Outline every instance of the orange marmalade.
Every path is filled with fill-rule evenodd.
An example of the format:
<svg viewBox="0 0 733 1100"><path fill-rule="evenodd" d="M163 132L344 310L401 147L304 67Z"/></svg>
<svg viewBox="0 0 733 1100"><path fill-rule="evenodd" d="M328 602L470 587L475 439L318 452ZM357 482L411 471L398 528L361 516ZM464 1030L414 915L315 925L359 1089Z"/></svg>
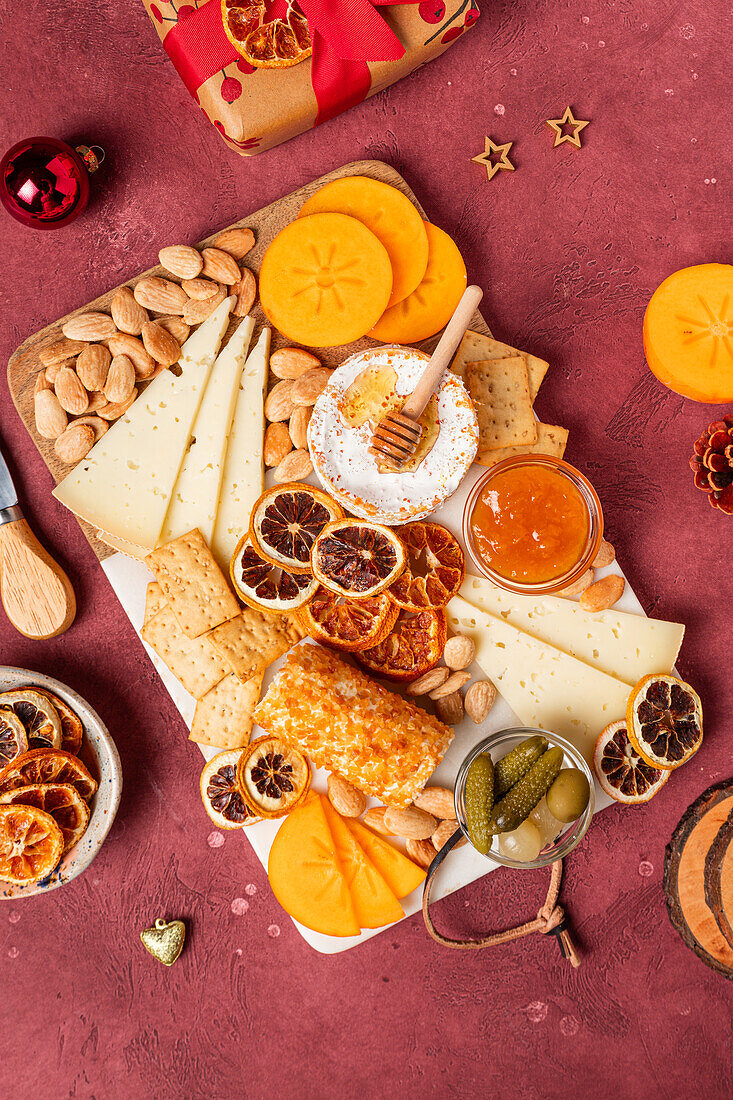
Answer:
<svg viewBox="0 0 733 1100"><path fill-rule="evenodd" d="M579 488L561 471L550 466L523 464L508 468L487 479L476 499L469 521L474 551L487 569L508 580L529 585L548 582L565 575L577 565L586 551L590 530L590 518L588 506Z"/></svg>

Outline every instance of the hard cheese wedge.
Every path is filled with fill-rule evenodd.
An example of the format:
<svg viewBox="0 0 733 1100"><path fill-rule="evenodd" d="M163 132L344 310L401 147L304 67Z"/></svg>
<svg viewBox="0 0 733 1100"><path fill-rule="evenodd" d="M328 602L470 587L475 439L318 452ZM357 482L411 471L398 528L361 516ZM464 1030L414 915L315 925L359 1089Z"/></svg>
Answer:
<svg viewBox="0 0 733 1100"><path fill-rule="evenodd" d="M191 430L226 329L234 297L226 299L183 345L180 361L180 376L167 369L151 382L125 415L108 431L89 453L53 492L58 500L77 515L115 538L152 550L158 541L172 491L190 440Z"/></svg>
<svg viewBox="0 0 733 1100"><path fill-rule="evenodd" d="M347 822L335 810L328 799L321 795L323 807L352 900L357 921L362 928L377 928L400 920L404 915L403 909L382 875L367 857L364 851L348 828Z"/></svg>
<svg viewBox="0 0 733 1100"><path fill-rule="evenodd" d="M476 660L523 724L540 728L566 737L590 760L597 736L606 725L625 716L629 685L518 629L504 620L477 609L460 597L455 597L447 606L448 622L453 630L471 637L476 645Z"/></svg>
<svg viewBox="0 0 733 1100"><path fill-rule="evenodd" d="M345 824L365 854L381 874L396 897L402 899L412 892L425 880L426 872L386 840L378 836L356 819L346 819Z"/></svg>
<svg viewBox="0 0 733 1100"><path fill-rule="evenodd" d="M349 891L320 799L314 796L292 811L284 821L274 839L268 859L268 876L275 896L284 909L296 920L312 930L334 936L358 936L360 932Z"/></svg>
<svg viewBox="0 0 733 1100"><path fill-rule="evenodd" d="M632 686L649 673L670 672L676 661L684 634L684 626L678 624L612 610L590 614L574 601L560 597L515 594L500 589L487 579L466 576L459 594L470 604L489 614L502 619L521 630Z"/></svg>
<svg viewBox="0 0 733 1100"><path fill-rule="evenodd" d="M220 496L211 545L215 558L227 574L229 563L240 537L248 528L252 507L262 492L264 481L263 450L264 424L264 391L269 363L270 329L265 327L246 362L241 378L225 459Z"/></svg>
<svg viewBox="0 0 733 1100"><path fill-rule="evenodd" d="M184 458L171 498L159 542L166 543L193 529L199 529L207 543L211 543L217 509L229 434L232 426L241 377L247 355L254 326L253 318L247 317L241 323L215 361L193 428L193 441Z"/></svg>

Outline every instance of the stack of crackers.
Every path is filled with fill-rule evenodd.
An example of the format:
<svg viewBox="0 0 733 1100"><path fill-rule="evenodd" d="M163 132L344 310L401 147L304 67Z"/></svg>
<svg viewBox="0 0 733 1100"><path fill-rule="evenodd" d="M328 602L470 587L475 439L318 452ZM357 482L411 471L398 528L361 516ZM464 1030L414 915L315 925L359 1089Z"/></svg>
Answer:
<svg viewBox="0 0 733 1100"><path fill-rule="evenodd" d="M248 744L265 669L303 637L303 631L288 614L266 614L250 607L241 608L204 538L196 529L154 550L145 560L157 579L147 589L144 623L141 634L145 642L157 653L197 703L190 740L228 750Z"/></svg>
<svg viewBox="0 0 733 1100"><path fill-rule="evenodd" d="M549 364L535 356L518 350L482 334L468 330L462 340L451 367L467 386L476 411L479 428L479 446L475 462L490 467L511 456L538 453L563 458L569 431L561 427L540 423L534 414L533 405Z"/></svg>

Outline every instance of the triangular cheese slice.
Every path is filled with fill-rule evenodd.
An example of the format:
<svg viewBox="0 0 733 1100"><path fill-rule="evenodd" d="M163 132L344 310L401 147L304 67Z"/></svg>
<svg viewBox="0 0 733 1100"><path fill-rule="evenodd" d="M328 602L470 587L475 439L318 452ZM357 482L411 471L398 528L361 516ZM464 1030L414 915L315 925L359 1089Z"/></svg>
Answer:
<svg viewBox="0 0 733 1100"><path fill-rule="evenodd" d="M56 498L78 516L123 542L152 550L157 543L173 488L189 443L191 432L211 371L228 324L229 314L235 299L231 297L226 299L184 344L179 362L180 374L166 369L153 379L124 416L116 422L68 476L53 490Z"/></svg>
<svg viewBox="0 0 733 1100"><path fill-rule="evenodd" d="M359 821L354 819L346 819L346 825L366 855L380 873L397 898L402 899L412 892L425 880L426 872L386 840L371 831Z"/></svg>
<svg viewBox="0 0 733 1100"><path fill-rule="evenodd" d="M381 874L369 859L349 829L347 823L337 812L326 797L322 797L322 803L352 900L357 921L362 928L379 928L399 920L405 915L395 895Z"/></svg>
<svg viewBox="0 0 733 1100"><path fill-rule="evenodd" d="M594 613L587 612L577 603L566 598L540 595L515 594L499 588L487 579L467 575L460 591L460 596L473 606L516 627L586 663L633 686L644 676L651 673L669 673L675 664L684 634L684 626L611 609Z"/></svg>
<svg viewBox="0 0 733 1100"><path fill-rule="evenodd" d="M222 569L227 573L232 555L241 536L247 531L253 505L262 493L264 484L263 445L264 433L264 393L269 363L270 329L265 327L246 362L242 377L227 449L218 508L211 545L214 555Z"/></svg>
<svg viewBox="0 0 733 1100"><path fill-rule="evenodd" d="M193 529L200 530L207 544L211 543L221 487L225 456L242 374L254 326L253 318L247 317L241 323L215 361L193 428L193 440L184 458L169 504L159 543L164 544Z"/></svg>

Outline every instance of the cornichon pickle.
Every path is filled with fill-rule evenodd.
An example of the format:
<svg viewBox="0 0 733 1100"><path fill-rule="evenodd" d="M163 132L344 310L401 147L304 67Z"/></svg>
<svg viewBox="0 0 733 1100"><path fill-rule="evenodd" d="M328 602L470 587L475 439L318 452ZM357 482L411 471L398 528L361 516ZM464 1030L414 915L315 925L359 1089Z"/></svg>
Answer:
<svg viewBox="0 0 733 1100"><path fill-rule="evenodd" d="M494 767L491 757L487 754L480 754L472 762L468 771L465 790L466 820L470 838L475 848L483 854L487 854L490 842L489 824L493 801L494 777Z"/></svg>
<svg viewBox="0 0 733 1100"><path fill-rule="evenodd" d="M497 833L514 831L527 817L543 797L561 770L564 755L562 748L556 747L546 751L494 806L489 824L489 832L492 836Z"/></svg>
<svg viewBox="0 0 733 1100"><path fill-rule="evenodd" d="M520 779L548 748L547 738L537 735L523 741L498 761L495 766L494 787L494 797L498 800Z"/></svg>

